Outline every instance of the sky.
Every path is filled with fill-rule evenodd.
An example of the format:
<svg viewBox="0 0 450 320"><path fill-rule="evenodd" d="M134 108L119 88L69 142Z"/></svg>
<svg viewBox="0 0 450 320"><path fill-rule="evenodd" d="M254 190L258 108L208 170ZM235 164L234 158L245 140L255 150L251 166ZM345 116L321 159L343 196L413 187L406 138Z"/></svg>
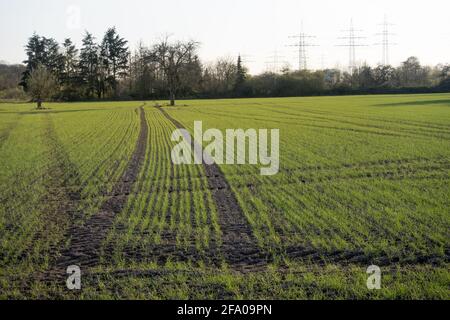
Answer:
<svg viewBox="0 0 450 320"><path fill-rule="evenodd" d="M382 31L382 24L385 15L390 22L391 41L395 43L390 49L390 63L396 66L410 56L417 56L423 64L432 65L450 62L450 0L408 0L256 0L117 0L0 0L0 60L15 63L25 60L24 47L28 38L35 32L43 36L52 37L61 42L69 36L79 47L85 30L94 34L99 41L108 27L115 26L121 36L127 39L132 49L140 42L150 45L165 35L170 35L172 39L188 40L193 39L202 43L198 53L204 62L211 62L220 57L236 58L240 53L251 73L258 73L272 68L275 54L280 64L288 63L293 69L298 68L298 54L295 47L288 47L294 42L289 36L298 34L303 24L303 32L313 36L307 40L316 46L308 47L308 67L314 69L338 67L345 68L349 63L349 53L347 48L339 45L346 44L345 36L351 20L362 38L358 40L364 46L356 48L356 60L361 64L377 65L382 60L382 47L374 44L381 42L381 37L376 34Z"/></svg>

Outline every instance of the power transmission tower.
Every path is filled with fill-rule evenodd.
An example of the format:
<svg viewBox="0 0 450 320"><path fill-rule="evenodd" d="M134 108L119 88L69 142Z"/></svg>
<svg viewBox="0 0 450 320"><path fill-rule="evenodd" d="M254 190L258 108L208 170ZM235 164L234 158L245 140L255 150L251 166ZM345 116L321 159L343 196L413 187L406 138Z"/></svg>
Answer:
<svg viewBox="0 0 450 320"><path fill-rule="evenodd" d="M307 47L312 47L317 45L315 45L307 42L307 39L311 38L315 38L316 37L304 33L303 26L303 22L301 25L301 29L299 34L293 36L289 36L289 38L297 39L298 42L292 45L287 45L290 47L297 47L298 49L298 65L299 63L298 69L301 70L307 70L308 66L308 62Z"/></svg>
<svg viewBox="0 0 450 320"><path fill-rule="evenodd" d="M268 61L265 62L267 70L274 73L279 73L281 69L280 66L280 64L286 62L284 61L279 60L285 57L279 55L277 50L275 50L272 56L267 57Z"/></svg>
<svg viewBox="0 0 450 320"><path fill-rule="evenodd" d="M394 25L390 23L389 23L386 15L385 14L383 23L381 24L382 28L382 32L375 35L383 37L382 38L382 42L374 45L381 45L382 47L382 65L386 66L390 64L389 53L390 55L390 46L395 45L395 43L391 43L389 38L395 34L390 33L389 31L389 27Z"/></svg>
<svg viewBox="0 0 450 320"><path fill-rule="evenodd" d="M339 37L339 39L343 39L348 41L348 43L343 45L337 45L339 46L348 47L349 49L349 70L352 75L356 68L356 47L360 47L367 46L358 42L358 41L365 38L358 35L358 33L362 32L362 30L356 30L353 25L353 21L351 18L349 29L347 30L343 30L343 32L347 32L348 34L347 36L343 37Z"/></svg>

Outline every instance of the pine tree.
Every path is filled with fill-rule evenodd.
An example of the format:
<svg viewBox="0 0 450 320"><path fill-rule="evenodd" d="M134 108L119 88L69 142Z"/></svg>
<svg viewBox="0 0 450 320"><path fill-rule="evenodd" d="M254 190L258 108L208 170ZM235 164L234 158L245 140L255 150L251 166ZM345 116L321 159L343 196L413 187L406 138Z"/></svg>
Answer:
<svg viewBox="0 0 450 320"><path fill-rule="evenodd" d="M60 47L57 41L52 38L47 38L43 37L42 40L44 44L44 58L43 65L52 73L56 76L59 82L62 76L64 65L64 59L62 53L61 55Z"/></svg>
<svg viewBox="0 0 450 320"><path fill-rule="evenodd" d="M63 72L64 78L70 79L76 76L78 68L78 50L71 40L71 39L67 38L69 39L65 39L65 41L63 44L63 51L62 55L63 59Z"/></svg>
<svg viewBox="0 0 450 320"><path fill-rule="evenodd" d="M24 72L20 84L26 91L28 88L27 81L33 69L36 68L40 61L42 61L43 51L44 49L42 45L40 37L35 32L29 39L25 49L25 51L28 59L22 62L26 65L26 69Z"/></svg>
<svg viewBox="0 0 450 320"><path fill-rule="evenodd" d="M98 84L99 70L99 49L92 34L87 31L82 41L82 47L80 53L80 59L79 64L80 76L81 80L84 84L86 91L86 96L90 98L96 93L98 94L99 82Z"/></svg>
<svg viewBox="0 0 450 320"><path fill-rule="evenodd" d="M54 39L50 38L41 37L35 33L29 39L26 48L26 52L27 58L24 62L26 69L22 76L22 80L20 85L27 89L27 81L32 71L39 65L43 66L54 75L59 78L61 74L63 66L63 61L62 56L59 51L59 44Z"/></svg>
<svg viewBox="0 0 450 320"><path fill-rule="evenodd" d="M119 36L114 26L113 28L107 30L103 39L101 47L101 60L105 73L105 81L112 89L114 95L117 95L117 81L119 77L123 77L127 75L129 59L129 53L127 45L127 41Z"/></svg>
<svg viewBox="0 0 450 320"><path fill-rule="evenodd" d="M244 94L244 90L246 78L246 71L244 67L242 65L242 60L240 54L238 57L236 72L236 75L234 87L234 92L236 96L241 96Z"/></svg>
<svg viewBox="0 0 450 320"><path fill-rule="evenodd" d="M78 88L80 83L78 65L79 65L78 56L78 51L73 43L70 39L65 39L63 46L62 59L63 57L63 65L61 77L62 93L64 99L76 99L79 92Z"/></svg>

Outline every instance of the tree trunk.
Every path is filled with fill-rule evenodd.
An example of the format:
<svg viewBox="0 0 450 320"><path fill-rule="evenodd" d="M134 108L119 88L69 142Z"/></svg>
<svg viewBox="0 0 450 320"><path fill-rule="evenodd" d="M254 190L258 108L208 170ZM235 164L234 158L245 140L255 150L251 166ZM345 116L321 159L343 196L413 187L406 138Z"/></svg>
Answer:
<svg viewBox="0 0 450 320"><path fill-rule="evenodd" d="M42 109L42 100L41 99L37 99L37 109Z"/></svg>
<svg viewBox="0 0 450 320"><path fill-rule="evenodd" d="M172 91L170 94L170 106L175 106L175 95Z"/></svg>

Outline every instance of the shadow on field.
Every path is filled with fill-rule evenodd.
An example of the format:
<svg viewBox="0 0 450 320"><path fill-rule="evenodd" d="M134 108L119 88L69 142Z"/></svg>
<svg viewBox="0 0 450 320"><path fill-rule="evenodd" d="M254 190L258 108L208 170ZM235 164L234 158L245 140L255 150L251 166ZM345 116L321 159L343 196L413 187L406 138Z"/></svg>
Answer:
<svg viewBox="0 0 450 320"><path fill-rule="evenodd" d="M21 112L1 112L1 114L8 114L27 115L46 114L52 114L69 113L88 112L102 110L100 109L90 109L70 110L58 110L47 109L43 110L33 110Z"/></svg>
<svg viewBox="0 0 450 320"><path fill-rule="evenodd" d="M373 106L381 107L385 107L406 106L416 106L437 105L446 105L450 106L450 99L444 99L442 100L433 100L413 101L401 102L397 103L393 103L377 104Z"/></svg>

